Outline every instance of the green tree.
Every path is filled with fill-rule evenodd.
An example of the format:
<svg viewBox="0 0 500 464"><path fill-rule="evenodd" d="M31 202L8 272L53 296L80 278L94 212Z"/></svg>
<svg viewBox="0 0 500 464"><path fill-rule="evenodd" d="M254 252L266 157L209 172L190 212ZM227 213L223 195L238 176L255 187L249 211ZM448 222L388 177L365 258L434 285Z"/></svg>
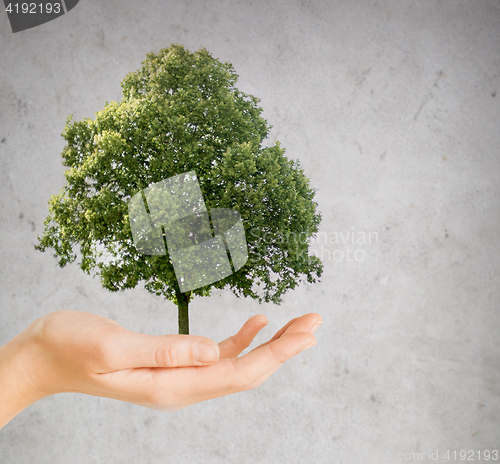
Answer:
<svg viewBox="0 0 500 464"><path fill-rule="evenodd" d="M92 118L75 121L69 116L62 135L67 143L62 153L66 184L60 193L51 197L43 232L35 248L39 250L53 249L61 267L76 260L79 250L81 269L88 274L100 276L103 287L111 291L134 288L141 280L148 291L174 302L179 309L179 333L189 333L188 304L196 296L208 296L212 288L230 288L235 294L267 302L280 303L283 293L297 286L300 281L315 282L322 273L320 258L309 256L309 239L316 233L321 218L313 201L314 193L298 162L287 159L278 142L272 146L263 145L270 128L262 117L257 98L240 92L235 86L238 77L230 63L223 63L212 57L205 48L192 53L180 45L173 45L156 53L148 54L140 69L127 75L121 83L123 96L121 102L106 102L105 107ZM220 281L185 293L181 293L168 252L166 256L150 256L139 253L133 244L127 205L132 196L152 183L192 170L196 172L207 208L233 208L241 214L248 246L248 261L241 269Z"/></svg>

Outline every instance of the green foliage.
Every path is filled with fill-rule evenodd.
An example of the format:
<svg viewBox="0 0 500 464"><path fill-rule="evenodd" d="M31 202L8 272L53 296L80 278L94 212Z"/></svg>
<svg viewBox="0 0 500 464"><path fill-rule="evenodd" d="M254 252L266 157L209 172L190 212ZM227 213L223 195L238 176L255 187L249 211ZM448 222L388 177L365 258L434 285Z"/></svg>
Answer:
<svg viewBox="0 0 500 464"><path fill-rule="evenodd" d="M38 238L37 250L53 249L61 267L75 260L77 244L81 257L80 268L87 273L99 275L103 286L112 291L133 288L142 280L148 291L178 303L179 292L173 267L168 256L146 256L137 252L132 241L127 204L133 195L150 184L190 170L196 170L207 208L233 208L241 213L246 232L249 260L238 272L209 286L192 291L186 298L209 295L211 289L229 287L235 294L278 303L283 292L296 286L302 278L313 283L322 273L322 264L318 258L308 255L308 240L317 230L320 218L313 200L314 192L298 163L287 159L278 142L269 148L262 145L270 128L262 117L257 98L240 92L235 86L237 76L231 64L218 62L204 49L191 53L180 45L173 45L155 54L148 54L140 69L127 75L122 82L123 96L121 102L110 102L92 118L74 121L69 117L62 135L67 143L62 154L67 183L61 192L51 198L43 236Z"/></svg>

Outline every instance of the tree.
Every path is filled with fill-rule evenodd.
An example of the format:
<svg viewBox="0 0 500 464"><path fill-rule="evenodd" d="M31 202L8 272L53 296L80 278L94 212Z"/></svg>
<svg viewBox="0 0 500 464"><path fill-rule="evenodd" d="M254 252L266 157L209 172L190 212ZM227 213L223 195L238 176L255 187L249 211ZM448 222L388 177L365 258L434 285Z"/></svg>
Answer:
<svg viewBox="0 0 500 464"><path fill-rule="evenodd" d="M220 289L228 287L237 295L280 304L282 295L301 281L314 282L321 276L322 264L318 257L309 255L309 240L316 233L321 217L313 200L314 192L298 162L287 159L279 142L271 146L262 145L271 128L262 117L257 98L240 92L235 86L238 77L230 63L222 63L203 49L191 53L180 45L173 45L156 53L148 54L140 69L127 75L121 83L123 96L121 102L106 102L105 107L92 118L75 121L69 115L62 135L67 143L62 153L66 184L59 194L52 196L49 202L49 214L44 223L44 230L35 248L41 251L53 249L61 267L76 260L79 250L81 269L88 274L99 275L104 288L115 291L136 287L140 281L149 292L175 302L179 311L179 333L188 333L188 304L196 296L208 296L212 288ZM217 282L182 293L168 252L161 256L144 255L134 246L129 218L128 204L133 196L150 185L189 171L196 173L207 208L232 208L240 213L247 241L248 260L242 268Z"/></svg>

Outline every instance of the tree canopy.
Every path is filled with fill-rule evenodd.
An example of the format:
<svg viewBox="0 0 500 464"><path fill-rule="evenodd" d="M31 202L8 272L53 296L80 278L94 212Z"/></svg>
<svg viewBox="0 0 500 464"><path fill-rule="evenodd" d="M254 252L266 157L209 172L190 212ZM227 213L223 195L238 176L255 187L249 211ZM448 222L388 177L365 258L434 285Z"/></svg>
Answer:
<svg viewBox="0 0 500 464"><path fill-rule="evenodd" d="M195 296L209 296L211 288L229 288L238 296L251 297L260 301L279 303L284 292L295 287L302 280L314 283L323 271L320 259L309 255L309 238L316 233L321 218L314 200L314 191L298 162L286 158L280 144L264 146L270 127L262 116L258 99L239 91L235 86L238 77L230 63L223 63L212 57L205 48L192 53L180 45L173 45L158 52L148 54L140 69L127 75L121 83L123 96L121 102L106 102L105 107L91 118L74 121L69 116L62 135L67 143L62 153L66 184L59 194L52 196L43 233L35 247L40 250L53 249L61 267L80 258L79 266L88 274L100 276L103 287L113 291L133 288L141 281L148 291L179 304L180 293L170 256L150 256L139 253L133 244L127 205L134 195L151 184L188 171L196 172L207 208L233 208L239 212L244 225L248 250L248 261L240 270L218 282L188 292L187 302Z"/></svg>

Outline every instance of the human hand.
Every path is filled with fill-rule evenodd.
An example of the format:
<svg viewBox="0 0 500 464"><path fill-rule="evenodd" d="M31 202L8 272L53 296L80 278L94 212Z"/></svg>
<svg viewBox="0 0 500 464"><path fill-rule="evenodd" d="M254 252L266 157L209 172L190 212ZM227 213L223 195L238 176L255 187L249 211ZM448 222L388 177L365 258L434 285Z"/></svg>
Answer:
<svg viewBox="0 0 500 464"><path fill-rule="evenodd" d="M191 335L169 335L155 336L137 333L124 328L114 321L97 315L78 311L65 310L50 313L36 320L17 337L3 347L5 359L7 346L17 353L18 380L23 379L26 386L20 392L29 402L23 408L40 398L62 392L76 392L116 399L164 411L177 410L198 402L254 388L261 384L287 360L315 344L315 338L311 333L322 323L319 314L311 313L291 320L270 340L243 356L238 357L267 323L265 315L252 316L235 335L218 344L207 338ZM197 349L200 342L207 344L204 361L197 361ZM0 428L2 424L2 412L0 407ZM2 357L0 352L0 369Z"/></svg>

